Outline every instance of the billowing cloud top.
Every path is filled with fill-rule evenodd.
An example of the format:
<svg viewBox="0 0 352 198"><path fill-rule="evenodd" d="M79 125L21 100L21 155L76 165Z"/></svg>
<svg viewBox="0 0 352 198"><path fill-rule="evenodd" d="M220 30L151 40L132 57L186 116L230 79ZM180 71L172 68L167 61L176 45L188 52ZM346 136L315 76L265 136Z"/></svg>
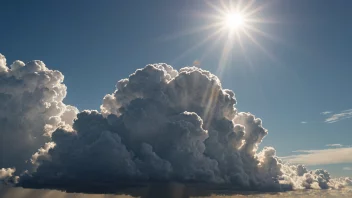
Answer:
<svg viewBox="0 0 352 198"><path fill-rule="evenodd" d="M0 167L15 167L19 170L23 170L26 167L24 161L30 159L31 155L41 146L46 142L50 140L51 133L59 126L71 126L78 111L75 107L66 105L62 102L66 95L66 86L62 84L64 77L59 71L49 70L42 61L32 61L25 64L21 61L16 61L8 67L4 56L0 54L0 117L1 149Z"/></svg>
<svg viewBox="0 0 352 198"><path fill-rule="evenodd" d="M57 128L52 134L50 142L48 142L32 156L32 162L37 169L21 176L19 185L26 187L46 187L63 189L67 190L79 182L80 191L89 191L90 186L98 186L103 191L123 184L168 181L225 184L248 189L317 188L339 188L350 180L332 180L327 172L323 170L309 171L302 165L297 166L284 164L277 158L275 148L267 147L261 151L257 151L259 145L268 132L262 125L262 121L250 113L238 112L234 106L236 102L235 95L231 90L223 89L219 79L209 72L196 67L185 67L178 71L166 64L151 64L135 72L126 79L121 80L117 83L115 92L104 97L100 112L96 111L84 111L78 114L71 128L67 127L58 127L58 122L49 129ZM67 105L65 110L55 115L66 115ZM69 122L73 116L73 111L69 111L71 116ZM60 116L60 122L67 122ZM58 99L63 104L61 95Z"/></svg>

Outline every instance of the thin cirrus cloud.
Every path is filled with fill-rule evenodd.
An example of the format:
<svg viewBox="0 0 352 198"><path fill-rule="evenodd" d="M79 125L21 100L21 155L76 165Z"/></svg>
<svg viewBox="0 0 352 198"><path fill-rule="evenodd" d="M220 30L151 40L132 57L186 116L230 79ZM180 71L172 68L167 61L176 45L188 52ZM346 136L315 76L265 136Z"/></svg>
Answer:
<svg viewBox="0 0 352 198"><path fill-rule="evenodd" d="M333 148L318 150L303 150L293 151L301 154L294 155L283 157L281 158L291 163L296 164L316 165L329 164L351 163L352 163L352 150L351 146L346 148Z"/></svg>
<svg viewBox="0 0 352 198"><path fill-rule="evenodd" d="M325 111L320 113L323 115L331 114L333 112L329 111Z"/></svg>
<svg viewBox="0 0 352 198"><path fill-rule="evenodd" d="M343 145L341 144L328 144L324 146L331 147L343 147Z"/></svg>
<svg viewBox="0 0 352 198"><path fill-rule="evenodd" d="M346 119L352 118L352 109L346 109L348 110L344 110L339 113L333 114L326 118L324 122L327 123L333 123ZM321 113L324 115L328 115L323 113L325 113L326 112Z"/></svg>
<svg viewBox="0 0 352 198"><path fill-rule="evenodd" d="M350 171L352 171L352 167L344 167L343 170Z"/></svg>

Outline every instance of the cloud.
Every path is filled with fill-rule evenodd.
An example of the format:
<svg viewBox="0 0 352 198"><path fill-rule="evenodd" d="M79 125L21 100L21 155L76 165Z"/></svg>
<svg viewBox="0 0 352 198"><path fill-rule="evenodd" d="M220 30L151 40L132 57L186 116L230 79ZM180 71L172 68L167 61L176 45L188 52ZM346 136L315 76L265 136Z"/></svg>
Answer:
<svg viewBox="0 0 352 198"><path fill-rule="evenodd" d="M300 152L301 154L288 156L281 158L289 162L296 164L316 165L329 164L350 163L352 163L352 148L330 148L332 149L314 150L303 150L297 151L295 152Z"/></svg>
<svg viewBox="0 0 352 198"><path fill-rule="evenodd" d="M236 102L235 95L231 90L223 89L219 77L197 67L186 67L177 71L167 64L150 64L118 82L114 92L105 96L100 111L83 111L77 114L77 109L62 102L66 94L66 87L63 83L63 75L58 71L50 70L40 61L33 61L26 64L17 60L9 69L3 56L0 62L1 69L0 82L0 110L0 117L5 130L1 131L8 142L1 152L8 153L4 164L8 167L21 167L25 158L31 162L34 170L21 174L18 186L33 188L52 188L68 191L91 192L109 192L129 186L137 186L151 184L180 182L184 184L223 185L250 190L273 190L315 188L319 189L340 188L344 182L331 179L328 172L320 169L310 171L301 165L290 165L277 158L274 147L268 147L258 150L259 145L269 132L262 126L262 120L247 112L238 112L235 106Z"/></svg>
<svg viewBox="0 0 352 198"><path fill-rule="evenodd" d="M19 178L18 176L14 176L14 174L16 170L15 168L1 168L0 171L0 190L1 188L2 183L8 184L9 183L17 183Z"/></svg>
<svg viewBox="0 0 352 198"><path fill-rule="evenodd" d="M343 147L343 145L341 144L328 144L325 146L330 147Z"/></svg>
<svg viewBox="0 0 352 198"><path fill-rule="evenodd" d="M15 171L16 170L12 168L8 168L4 169L6 168L1 168L0 171L0 180L2 180L9 177L13 176L13 174Z"/></svg>
<svg viewBox="0 0 352 198"><path fill-rule="evenodd" d="M323 115L331 114L333 112L329 111L325 111L320 113Z"/></svg>
<svg viewBox="0 0 352 198"><path fill-rule="evenodd" d="M168 181L224 183L233 183L244 188L260 188L277 186L273 177L277 177L280 173L279 164L275 162L275 150L269 149L262 151L257 158L256 153L259 144L267 133L261 124L261 120L256 118L251 113L238 113L234 106L236 102L233 91L222 89L219 79L212 74L196 67L187 67L177 71L167 64L154 64L138 70L127 79L120 80L114 93L106 96L101 107L103 114L96 111L84 111L77 115L77 119L73 125L73 131L59 129L54 132L52 138L56 146L48 151L44 147L41 152L51 157L43 157L37 152L35 163L39 164L38 169L28 181L23 177L23 186L31 185L39 180L48 184L58 183L62 184L67 183L67 178L74 180L84 181L88 185L97 181L108 181L114 184L122 179L135 182L158 181ZM56 173L60 173L60 178L56 177Z"/></svg>
<svg viewBox="0 0 352 198"><path fill-rule="evenodd" d="M32 154L47 141L50 141L51 134L57 127L71 125L77 113L77 109L72 106L66 105L62 102L66 95L66 87L63 83L64 76L58 71L48 69L44 63L40 61L31 61L27 63L17 60L7 67L5 57L0 54L0 124L1 146L0 150L1 154L0 167L15 167L19 172L29 168L25 161L30 159Z"/></svg>
<svg viewBox="0 0 352 198"><path fill-rule="evenodd" d="M341 111L340 113L334 114L325 119L325 122L328 123L333 123L346 119L352 118L352 109L348 109L348 110Z"/></svg>
<svg viewBox="0 0 352 198"><path fill-rule="evenodd" d="M331 183L330 175L324 170L308 171L305 167L285 164L277 158L275 149L271 147L265 147L262 151L258 151L259 145L268 132L262 125L262 121L250 113L238 112L234 106L236 102L235 95L231 90L223 89L219 79L209 72L196 67L185 67L178 71L166 64L151 64L142 69L139 69L128 78L118 81L115 92L104 97L101 112L95 111L84 111L78 114L71 130L60 128L55 131L52 136L52 143L48 143L33 156L32 160L38 167L35 173L22 176L19 185L24 187L41 188L45 187L87 192L93 189L106 191L120 185L140 185L144 183L163 182L201 183L205 184L237 186L243 189L271 189L275 190L298 188L335 188ZM94 188L98 182L100 188Z"/></svg>
<svg viewBox="0 0 352 198"><path fill-rule="evenodd" d="M352 171L352 167L343 167L343 170L350 171Z"/></svg>
<svg viewBox="0 0 352 198"><path fill-rule="evenodd" d="M307 124L307 122L305 121L301 121L301 124Z"/></svg>

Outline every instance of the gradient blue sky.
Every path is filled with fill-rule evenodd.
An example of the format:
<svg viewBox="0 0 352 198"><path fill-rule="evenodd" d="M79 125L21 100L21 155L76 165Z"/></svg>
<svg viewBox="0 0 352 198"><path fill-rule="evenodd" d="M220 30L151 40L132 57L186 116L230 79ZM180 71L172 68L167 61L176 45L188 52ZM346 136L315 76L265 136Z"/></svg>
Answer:
<svg viewBox="0 0 352 198"><path fill-rule="evenodd" d="M18 59L25 61L36 59L43 60L49 68L60 70L65 76L65 83L69 89L65 102L76 106L80 109L98 109L104 95L113 91L116 82L149 63L165 62L177 68L190 65L196 60L201 61L201 67L214 73L218 71L219 61L226 38L222 38L216 46L211 40L188 54L183 53L203 41L206 37L217 30L212 29L187 35L175 36L185 31L212 23L208 18L200 17L198 13L215 14L214 10L200 0L188 1L115 1L111 0L93 1L72 1L68 0L58 1L36 0L38 1L2 0L0 4L0 53L5 55L9 63ZM248 111L263 119L263 125L270 131L261 146L275 146L278 156L290 156L297 150L318 150L327 149L326 144L351 145L352 135L351 127L352 119L344 119L331 124L323 121L330 116L351 108L352 94L352 65L352 22L352 1L347 1L294 0L290 1L277 1L257 2L258 6L265 4L266 8L255 15L258 17L278 21L275 23L254 25L275 39L269 39L252 31L252 35L272 57L270 57L248 39L243 37L242 42L246 49L243 53L238 45L234 46L228 63L220 76L223 87L234 90L238 103L237 108L241 111ZM328 169L334 176L352 176L352 171L343 170L343 167L352 167L351 161L343 164L308 166L313 168L320 167ZM332 111L331 115L320 115L323 111Z"/></svg>

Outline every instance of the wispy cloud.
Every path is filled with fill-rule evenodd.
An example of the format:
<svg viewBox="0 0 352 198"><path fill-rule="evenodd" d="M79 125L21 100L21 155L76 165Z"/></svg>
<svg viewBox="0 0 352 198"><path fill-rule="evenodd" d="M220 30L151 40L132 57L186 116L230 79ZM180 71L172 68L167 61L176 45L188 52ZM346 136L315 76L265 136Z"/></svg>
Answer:
<svg viewBox="0 0 352 198"><path fill-rule="evenodd" d="M283 157L282 158L291 163L296 164L316 165L327 164L351 163L352 163L352 147L347 147L349 148L335 148L319 150L303 150L295 151L293 152L298 152L302 154L300 154Z"/></svg>
<svg viewBox="0 0 352 198"><path fill-rule="evenodd" d="M301 124L307 124L307 122L305 121L301 121Z"/></svg>
<svg viewBox="0 0 352 198"><path fill-rule="evenodd" d="M325 111L320 113L323 115L331 114L333 112L329 111Z"/></svg>
<svg viewBox="0 0 352 198"><path fill-rule="evenodd" d="M327 118L325 120L326 123L332 123L340 121L340 120L352 118L352 109L348 109L348 110L341 111L340 113L334 114L333 114Z"/></svg>
<svg viewBox="0 0 352 198"><path fill-rule="evenodd" d="M352 171L352 167L344 167L343 170L350 171Z"/></svg>
<svg viewBox="0 0 352 198"><path fill-rule="evenodd" d="M324 146L331 147L343 147L343 145L341 144L328 144Z"/></svg>

